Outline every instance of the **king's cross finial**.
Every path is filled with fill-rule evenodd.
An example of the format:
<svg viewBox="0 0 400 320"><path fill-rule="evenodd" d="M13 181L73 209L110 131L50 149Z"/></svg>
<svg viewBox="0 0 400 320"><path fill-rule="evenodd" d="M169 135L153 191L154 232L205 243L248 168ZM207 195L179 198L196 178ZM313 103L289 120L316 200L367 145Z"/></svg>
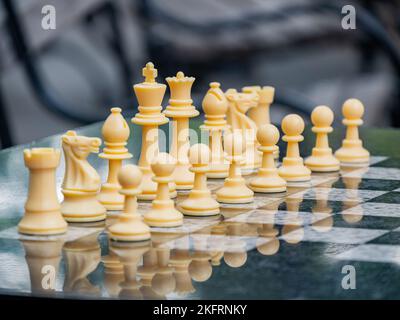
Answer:
<svg viewBox="0 0 400 320"><path fill-rule="evenodd" d="M157 69L154 68L154 64L152 62L148 62L144 68L142 70L142 74L145 78L145 82L150 83L154 83L157 76Z"/></svg>

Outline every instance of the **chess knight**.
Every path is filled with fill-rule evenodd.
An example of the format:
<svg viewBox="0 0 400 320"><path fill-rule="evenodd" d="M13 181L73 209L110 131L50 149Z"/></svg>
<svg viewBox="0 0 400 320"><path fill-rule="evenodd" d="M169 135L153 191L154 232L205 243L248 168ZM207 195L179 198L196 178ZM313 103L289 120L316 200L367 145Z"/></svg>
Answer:
<svg viewBox="0 0 400 320"><path fill-rule="evenodd" d="M62 186L62 192L64 195L64 200L61 206L61 211L65 219L69 222L91 222L104 220L106 217L106 210L97 199L97 195L100 189L101 183L100 177L95 169L88 163L87 158L90 153L97 153L101 144L101 139L83 136L79 136L73 131L68 131L62 138L62 146L65 158L65 174Z"/></svg>
<svg viewBox="0 0 400 320"><path fill-rule="evenodd" d="M225 94L227 98L229 107L227 115L227 121L231 131L241 130L240 131L245 142L245 147L244 162L242 166L243 174L249 174L256 168L260 167L261 163L261 154L257 149L258 143L256 139L257 126L255 122L246 115L247 112L258 105L258 96L256 92L244 93L239 93L234 89L229 89Z"/></svg>

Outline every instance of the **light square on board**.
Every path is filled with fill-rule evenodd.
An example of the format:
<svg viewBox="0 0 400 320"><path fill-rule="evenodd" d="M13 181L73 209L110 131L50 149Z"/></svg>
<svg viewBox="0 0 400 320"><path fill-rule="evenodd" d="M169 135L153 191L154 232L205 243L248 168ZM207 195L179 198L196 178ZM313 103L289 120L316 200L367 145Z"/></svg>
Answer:
<svg viewBox="0 0 400 320"><path fill-rule="evenodd" d="M396 245L376 244L364 244L343 252L336 255L331 256L339 260L356 261L370 262L389 263L393 263L400 264L400 246Z"/></svg>

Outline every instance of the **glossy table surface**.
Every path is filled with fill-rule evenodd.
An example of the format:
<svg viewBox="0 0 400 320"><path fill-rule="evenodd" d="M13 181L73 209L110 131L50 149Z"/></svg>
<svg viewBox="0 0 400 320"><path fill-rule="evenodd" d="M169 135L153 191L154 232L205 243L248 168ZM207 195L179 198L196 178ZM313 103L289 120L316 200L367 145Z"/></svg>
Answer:
<svg viewBox="0 0 400 320"><path fill-rule="evenodd" d="M400 191L400 175L396 177L400 170L400 131L392 129L364 128L360 131L365 147L375 156L389 157L373 165L380 173L391 167L390 177L351 177L346 180L338 174L323 184L326 197L314 198L300 193L310 188L293 187L275 203L271 201L267 205L258 207L274 218L266 224L265 220L228 220L252 210L232 207L223 208L221 216L209 219L202 228L189 233L153 233L152 243L122 245L109 242L103 224L78 226L88 230L82 238L37 240L27 238L11 239L1 233L15 227L23 214L27 192L28 172L24 166L22 152L25 147L60 147L60 135L48 137L29 144L0 151L0 289L1 294L107 299L112 298L145 299L303 299L400 298L400 260L383 249L400 251L400 232L392 232L400 227ZM363 256L357 253L337 259L332 255L340 255L361 244L357 241L346 240L363 236L357 233L364 230L376 232L371 244L384 244L379 249L387 259L373 258L369 252ZM393 212L371 215L357 210L344 218L340 211L371 201L362 197L376 191L374 202L385 203ZM136 163L140 153L141 129L131 124L131 136L128 147L134 156L131 162ZM343 289L346 264L355 268L357 289ZM360 192L349 201L330 198L328 189ZM81 135L101 137L101 122L75 130ZM89 160L105 180L108 163L92 154ZM307 126L301 154L308 155L314 143L314 136ZM339 147L344 134L343 128L337 127L330 137L331 146L334 150ZM46 286L44 265L55 268L54 289ZM333 232L331 240L312 240L312 232L325 236ZM58 190L63 177L64 161L57 170ZM191 121L191 127L197 132L201 119ZM160 144L163 151L169 138L166 134ZM112 223L116 216L111 214L106 223ZM340 235L344 228L349 232L347 236ZM290 215L281 221L278 215ZM282 156L285 146L280 143ZM298 195L290 199L290 194ZM167 125L161 128L168 131ZM185 197L182 193L178 199Z"/></svg>

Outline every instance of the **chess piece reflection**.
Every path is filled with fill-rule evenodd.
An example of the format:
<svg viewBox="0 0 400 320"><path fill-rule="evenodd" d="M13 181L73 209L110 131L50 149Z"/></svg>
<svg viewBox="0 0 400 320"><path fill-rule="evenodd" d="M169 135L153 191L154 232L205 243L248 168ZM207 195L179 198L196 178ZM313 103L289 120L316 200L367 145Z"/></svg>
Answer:
<svg viewBox="0 0 400 320"><path fill-rule="evenodd" d="M209 147L211 151L210 169L207 175L210 178L224 178L228 176L229 164L225 161L222 140L222 132L227 129L227 123L225 117L228 107L228 102L223 92L220 88L220 83L216 82L210 83L210 88L207 92L202 102L202 107L205 114L205 119L204 123L199 129L209 132Z"/></svg>
<svg viewBox="0 0 400 320"><path fill-rule="evenodd" d="M279 240L277 237L279 233L277 229L275 227L274 229L274 224L262 224L262 226L258 228L258 233L259 237L257 240L256 246L259 253L260 253L267 256L276 254L279 250L280 244Z"/></svg>
<svg viewBox="0 0 400 320"><path fill-rule="evenodd" d="M119 171L122 165L122 161L128 159L132 158L132 154L129 153L126 145L130 134L130 130L128 125L121 113L121 108L111 108L111 113L106 120L102 128L102 133L105 145L103 152L98 157L108 160L109 166L107 181L102 186L98 198L101 204L108 210L123 210L124 196L119 193L120 187L117 177Z"/></svg>
<svg viewBox="0 0 400 320"><path fill-rule="evenodd" d="M244 155L244 159L242 167L243 176L249 174L256 168L260 167L261 163L261 155L257 148L256 134L257 130L257 125L246 113L251 109L257 106L258 96L255 92L251 91L247 93L240 93L233 89L229 89L225 94L227 98L229 107L227 119L230 126L230 132L239 132L242 136L244 143L245 141Z"/></svg>
<svg viewBox="0 0 400 320"><path fill-rule="evenodd" d="M162 246L158 244L156 248L157 256L157 263L158 261L156 273L152 279L152 288L159 296L164 297L174 291L176 287L176 280L173 273L174 269L170 265L170 256L171 252L170 248ZM164 241L160 239L165 237L162 235L158 235L161 237L155 241L159 242L157 240Z"/></svg>
<svg viewBox="0 0 400 320"><path fill-rule="evenodd" d="M108 255L102 257L102 261L104 266L104 286L109 296L113 298L117 298L121 289L119 284L123 281L124 277L124 273L123 266L120 261L116 253L111 250L110 249ZM110 248L110 239L108 245Z"/></svg>
<svg viewBox="0 0 400 320"><path fill-rule="evenodd" d="M191 98L191 90L195 77L186 77L183 72L178 72L176 77L170 77L166 78L171 92L169 103L164 112L165 115L173 119L172 124L173 128L171 149L170 154L177 160L177 164L173 174L173 180L175 181L177 190L193 189L194 174L189 169L189 160L187 154L190 146L189 137L189 118L195 117L200 114L192 104L193 100Z"/></svg>
<svg viewBox="0 0 400 320"><path fill-rule="evenodd" d="M312 209L313 216L312 217L312 228L318 232L327 232L332 229L333 223L332 209L330 206L328 201L332 186L339 178L339 172L329 174L333 178L328 181L318 185L319 188L321 188L317 194L316 192L316 198L315 203Z"/></svg>
<svg viewBox="0 0 400 320"><path fill-rule="evenodd" d="M142 126L142 141L140 157L138 164L143 174L143 178L140 188L143 192L137 197L141 200L152 200L156 198L157 185L152 179L153 173L150 167L151 160L159 154L159 126L168 123L168 119L161 112L162 108L161 104L166 90L166 85L155 82L157 75L157 69L155 69L153 63L149 62L143 69L142 72L145 79L143 83L134 85L134 91L139 104L138 110L140 111L130 120L135 124ZM169 187L170 197L176 197L175 183L170 183Z"/></svg>
<svg viewBox="0 0 400 320"><path fill-rule="evenodd" d="M199 282L205 282L211 277L212 273L212 267L210 262L211 256L209 252L204 249L208 247L207 241L208 243L208 237L192 237L193 241L193 249L192 260L189 266L189 272L190 276L194 281Z"/></svg>
<svg viewBox="0 0 400 320"><path fill-rule="evenodd" d="M286 207L286 223L283 227L281 231L282 237L286 242L292 244L296 244L303 240L304 236L303 219L299 216L300 206L303 200L302 195L301 197L291 198L289 197L285 199Z"/></svg>
<svg viewBox="0 0 400 320"><path fill-rule="evenodd" d="M62 248L64 244L63 240L47 241L20 240L24 248L26 261L28 266L31 286L31 293L36 294L51 295L55 293L56 289L56 281L58 273L60 261L62 256Z"/></svg>
<svg viewBox="0 0 400 320"><path fill-rule="evenodd" d="M350 208L354 208L351 213L347 214L342 214L342 218L349 224L353 224L357 223L361 221L363 217L363 210L361 206L357 206L362 202L362 200L359 195L359 186L362 181L362 175L370 169L365 165L356 169L352 167L341 166L341 172L342 176L341 178L345 186L346 190L346 196L343 202L343 211ZM353 170L357 170L358 177L346 177L342 175L348 172Z"/></svg>
<svg viewBox="0 0 400 320"><path fill-rule="evenodd" d="M246 263L247 259L246 243L242 240L238 238L226 238L224 245L224 260L227 265L233 268L238 268L242 266ZM244 223L231 222L227 223L227 230L226 235L236 237L243 236L242 228L244 227Z"/></svg>
<svg viewBox="0 0 400 320"><path fill-rule="evenodd" d="M189 266L192 260L192 259L189 253L189 247L190 245L188 241L187 245L187 249L176 249L172 250L171 255L170 264L174 269L174 273L176 284L175 292L180 295L184 296L194 292L195 290L192 283L191 277L189 271Z"/></svg>
<svg viewBox="0 0 400 320"><path fill-rule="evenodd" d="M94 285L88 280L87 276L95 270L100 262L101 258L101 249L97 239L100 231L74 241L66 242L63 249L67 271L63 290L66 292L77 292L90 295L100 295L100 288Z"/></svg>
<svg viewBox="0 0 400 320"><path fill-rule="evenodd" d="M149 300L160 300L164 298L164 297L160 295L153 289L152 284L152 280L157 271L158 262L156 249L152 247L143 255L143 261L142 265L138 269L138 276L140 277L140 281L142 286L140 289L144 299Z"/></svg>
<svg viewBox="0 0 400 320"><path fill-rule="evenodd" d="M141 284L137 277L137 271L138 265L141 260L143 256L150 248L150 244L148 241L140 242L116 242L111 242L110 250L114 251L115 255L116 253L124 267L124 281L120 284L121 290L119 294L119 298L138 300L143 298L141 291L140 292Z"/></svg>
<svg viewBox="0 0 400 320"><path fill-rule="evenodd" d="M18 231L23 234L40 235L44 235L61 234L67 232L67 224L61 215L60 204L57 197L55 172L60 162L60 150L49 148L24 149L24 157L25 165L29 170L29 184L28 197L25 206L25 212L24 216L18 225Z"/></svg>
<svg viewBox="0 0 400 320"><path fill-rule="evenodd" d="M82 136L78 136L75 131L68 131L62 138L62 147L64 152L65 162L65 174L62 186L62 192L64 195L64 200L61 206L61 211L65 219L69 222L91 222L104 220L106 217L106 209L100 203L97 198L101 183L100 178L97 172L89 163L87 159L90 153L98 153L102 141L98 138L94 138Z"/></svg>

